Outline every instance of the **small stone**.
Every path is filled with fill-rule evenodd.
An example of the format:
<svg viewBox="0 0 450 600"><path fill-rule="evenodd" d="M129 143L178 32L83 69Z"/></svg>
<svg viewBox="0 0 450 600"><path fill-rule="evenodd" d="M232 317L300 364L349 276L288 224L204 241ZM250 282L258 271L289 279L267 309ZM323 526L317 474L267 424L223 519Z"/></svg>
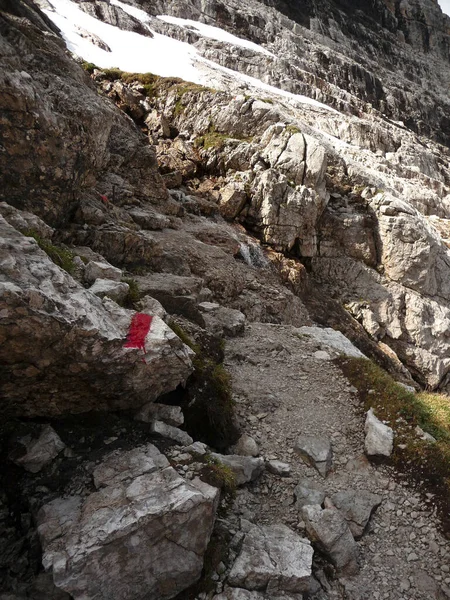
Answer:
<svg viewBox="0 0 450 600"><path fill-rule="evenodd" d="M332 466L332 451L331 444L328 438L317 436L302 435L298 438L294 447L295 450L303 460L312 466L324 477L326 477Z"/></svg>
<svg viewBox="0 0 450 600"><path fill-rule="evenodd" d="M250 436L244 433L233 448L233 453L238 455L256 457L259 453L259 449L257 444L255 440Z"/></svg>
<svg viewBox="0 0 450 600"><path fill-rule="evenodd" d="M177 428L167 424L161 421L154 421L151 425L151 429L152 433L156 433L162 436L178 442L180 445L187 446L191 445L194 441L188 433Z"/></svg>
<svg viewBox="0 0 450 600"><path fill-rule="evenodd" d="M136 420L148 423L159 420L175 427L178 427L184 423L184 417L181 408L177 406L166 405L157 403L148 403L139 409L139 410L134 417Z"/></svg>
<svg viewBox="0 0 450 600"><path fill-rule="evenodd" d="M291 467L288 463L284 463L277 460L274 460L266 462L266 469L271 473L283 477L289 477L291 472Z"/></svg>
<svg viewBox="0 0 450 600"><path fill-rule="evenodd" d="M367 413L365 425L365 432L366 436L365 441L365 450L367 455L372 456L383 456L388 457L392 454L393 448L394 433L392 429L384 424L375 416L372 407Z"/></svg>
<svg viewBox="0 0 450 600"><path fill-rule="evenodd" d="M37 437L31 434L27 435L16 440L14 447L9 454L8 457L11 461L32 473L38 473L58 455L66 447L58 435L51 426L47 425L40 428L39 434Z"/></svg>
<svg viewBox="0 0 450 600"><path fill-rule="evenodd" d="M86 282L93 283L97 279L104 279L109 280L120 281L122 277L122 271L107 262L91 261L87 263L85 268L84 275Z"/></svg>

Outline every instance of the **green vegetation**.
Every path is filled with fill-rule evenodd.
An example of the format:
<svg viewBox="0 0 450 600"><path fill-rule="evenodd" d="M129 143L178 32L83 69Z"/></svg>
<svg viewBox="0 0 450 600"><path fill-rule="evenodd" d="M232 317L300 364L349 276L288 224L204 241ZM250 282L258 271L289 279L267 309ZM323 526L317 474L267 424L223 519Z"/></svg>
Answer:
<svg viewBox="0 0 450 600"><path fill-rule="evenodd" d="M198 137L195 141L195 147L202 147L206 150L213 148L222 148L227 140L234 140L245 141L250 143L253 139L252 137L239 137L235 135L231 135L222 133L217 131L212 123L211 123L207 132L203 135Z"/></svg>
<svg viewBox="0 0 450 600"><path fill-rule="evenodd" d="M75 269L75 264L74 262L75 254L67 248L55 245L50 241L42 237L34 230L27 230L22 233L27 236L35 239L39 246L49 257L54 263L66 271L67 273L72 274Z"/></svg>
<svg viewBox="0 0 450 600"><path fill-rule="evenodd" d="M210 454L207 454L200 459L206 464L201 471L200 478L207 483L220 489L222 493L222 497L227 502L235 498L237 488L236 479L232 469L211 456Z"/></svg>
<svg viewBox="0 0 450 600"><path fill-rule="evenodd" d="M337 361L344 374L357 389L366 411L372 406L378 418L389 423L396 433L394 451L391 459L399 470L404 471L417 480L424 482L436 496L436 500L444 519L444 526L450 528L450 402L447 396L426 392L415 394L398 385L386 372L372 362L364 359L346 358ZM414 430L418 426L436 439L436 443L431 443L420 438Z"/></svg>
<svg viewBox="0 0 450 600"><path fill-rule="evenodd" d="M136 304L140 301L141 295L138 284L135 279L131 278L124 278L121 280L129 285L129 289L126 297L123 302L123 306L127 308L136 308Z"/></svg>
<svg viewBox="0 0 450 600"><path fill-rule="evenodd" d="M97 68L95 64L90 62L84 61L81 64L81 65L84 70L90 74L92 74L95 68Z"/></svg>
<svg viewBox="0 0 450 600"><path fill-rule="evenodd" d="M172 320L171 319L168 323L169 326L174 332L182 341L185 344L191 348L197 355L200 354L201 350L200 346L194 343L187 333L185 331L179 324Z"/></svg>
<svg viewBox="0 0 450 600"><path fill-rule="evenodd" d="M296 126L291 124L286 126L286 131L292 135L299 133L301 133L300 129Z"/></svg>

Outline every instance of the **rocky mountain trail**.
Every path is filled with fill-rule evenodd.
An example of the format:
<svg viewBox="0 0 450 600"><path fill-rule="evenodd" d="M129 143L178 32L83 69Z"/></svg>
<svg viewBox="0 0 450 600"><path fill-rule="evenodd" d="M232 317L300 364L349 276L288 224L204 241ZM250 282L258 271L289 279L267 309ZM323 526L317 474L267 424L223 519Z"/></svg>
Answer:
<svg viewBox="0 0 450 600"><path fill-rule="evenodd" d="M243 535L252 524L262 527L283 524L303 537L312 537L316 552L313 570L323 589L316 597L333 598L399 598L446 598L450 595L448 571L450 545L440 531L440 524L429 496L427 500L411 483L388 465L370 463L364 455L364 415L356 392L331 361L333 350L300 333L294 327L255 323L248 327L244 336L228 341L225 363L233 376L233 390L243 431L255 440L265 461L279 460L290 466L289 476L275 475L266 469L259 479L238 492L229 517L235 529L241 524ZM328 439L332 447L332 464L330 473L324 477L296 452L295 447L304 435ZM343 517L340 533L330 547L325 540L331 536L326 514L337 518L336 508ZM346 518L357 543L348 532L345 543L340 537ZM319 520L313 531L309 525L313 508ZM348 552L354 552L353 567L346 573ZM333 576L328 562L330 558L339 572ZM231 552L231 581L233 586L233 557L237 552ZM322 509L325 521L321 531L319 514ZM318 355L325 350L330 354L327 359ZM226 585L226 574L219 579ZM324 567L321 556L327 557Z"/></svg>
<svg viewBox="0 0 450 600"><path fill-rule="evenodd" d="M425 387L449 391L449 259L448 238L450 180L445 88L448 82L448 21L429 0L421 14L415 0L376 3L348 19L346 5L337 10L335 1L305 2L303 17L281 2L189 0L110 0L21 0L3 3L0 12L1 117L0 190L0 460L0 600L165 599L192 600L421 599L450 597L449 544L444 534L448 465L448 427L419 411L415 390ZM141 67L156 58L166 67L170 48L193 81L104 66L132 47ZM380 375L372 380L364 355L376 359L405 389ZM390 58L377 59L382 51L399 59L409 77L393 73ZM144 52L152 42L166 44L167 53ZM394 407L383 406L383 386ZM93 48L100 64L86 62Z"/></svg>

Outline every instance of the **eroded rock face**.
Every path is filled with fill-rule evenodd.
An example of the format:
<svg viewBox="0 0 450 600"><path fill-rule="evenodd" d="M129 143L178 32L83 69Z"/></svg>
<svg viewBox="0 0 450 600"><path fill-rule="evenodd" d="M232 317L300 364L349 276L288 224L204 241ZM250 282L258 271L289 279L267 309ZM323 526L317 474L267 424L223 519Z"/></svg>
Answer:
<svg viewBox="0 0 450 600"><path fill-rule="evenodd" d="M122 175L121 184L117 189L119 195L127 188L133 190L140 196L158 203L167 199L167 193L156 169L155 155L152 149L144 144L137 131L126 117L112 105L104 102L98 95L81 68L66 55L64 43L49 20L24 0L10 4L0 17L1 41L1 85L3 92L0 102L0 109L4 117L1 126L4 152L0 156L1 198L21 209L31 210L53 225L66 223L75 212L82 198L111 195L113 187L107 182L109 170Z"/></svg>
<svg viewBox="0 0 450 600"><path fill-rule="evenodd" d="M34 240L21 234L0 217L0 255L1 271L0 284L2 308L0 326L2 373L2 411L16 415L32 416L77 413L93 409L122 408L137 407L174 388L188 377L192 369L190 357L192 353L160 318L155 316L145 342L145 352L141 349L124 348L133 313L106 299L102 301L73 280L67 273L54 264Z"/></svg>
<svg viewBox="0 0 450 600"><path fill-rule="evenodd" d="M75 600L101 598L129 600L171 598L197 580L203 565L203 556L212 530L219 491L197 480L185 482L152 445L142 448L109 456L96 470L96 480L99 490L84 498L77 496L56 499L43 507L38 514L38 529L43 549L43 563L47 569L52 569L54 582L59 588L70 593Z"/></svg>

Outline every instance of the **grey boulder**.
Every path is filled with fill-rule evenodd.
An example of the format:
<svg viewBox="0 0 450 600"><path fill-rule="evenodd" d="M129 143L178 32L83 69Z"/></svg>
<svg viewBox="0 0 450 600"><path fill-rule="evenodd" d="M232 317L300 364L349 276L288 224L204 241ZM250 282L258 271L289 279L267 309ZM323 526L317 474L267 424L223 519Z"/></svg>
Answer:
<svg viewBox="0 0 450 600"><path fill-rule="evenodd" d="M135 600L142 597L148 600L160 600L172 598L195 582L200 576L203 565L203 557L212 531L219 494L217 490L198 480L187 482L170 466L158 468L158 452L151 444L138 450L110 455L97 470L97 483L104 486L86 497L76 496L56 499L42 507L37 516L38 531L43 551L43 563L46 570L51 570L56 586L67 592L76 600Z"/></svg>
<svg viewBox="0 0 450 600"><path fill-rule="evenodd" d="M355 575L359 570L358 560L359 556L358 548L345 519L337 510L329 508L324 510L318 505L308 505L303 508L302 515L305 522L306 530L309 538L331 561L340 575Z"/></svg>
<svg viewBox="0 0 450 600"><path fill-rule="evenodd" d="M156 433L162 436L170 439L177 442L181 445L186 446L192 445L194 441L190 435L186 432L176 427L167 424L161 421L154 421L151 425L151 429L152 433Z"/></svg>
<svg viewBox="0 0 450 600"><path fill-rule="evenodd" d="M345 519L355 539L361 538L373 512L379 507L382 501L382 497L364 490L349 490L336 493L331 498L333 505L338 509Z"/></svg>
<svg viewBox="0 0 450 600"><path fill-rule="evenodd" d="M270 593L283 592L301 593L309 591L310 584L313 550L308 540L302 538L286 526L281 525L255 526L246 533L241 550L229 574L229 581L230 585L251 590L266 591Z"/></svg>

